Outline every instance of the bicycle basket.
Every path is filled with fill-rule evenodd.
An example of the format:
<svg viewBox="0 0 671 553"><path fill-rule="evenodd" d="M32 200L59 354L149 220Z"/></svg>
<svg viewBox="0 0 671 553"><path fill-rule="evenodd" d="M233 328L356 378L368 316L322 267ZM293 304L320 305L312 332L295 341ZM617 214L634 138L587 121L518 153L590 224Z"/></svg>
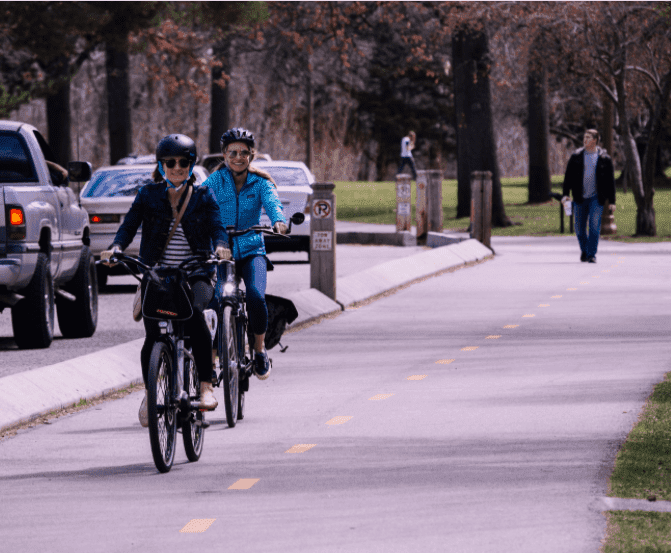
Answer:
<svg viewBox="0 0 671 553"><path fill-rule="evenodd" d="M169 267L156 267L144 274L147 282L142 308L143 317L150 319L171 320L181 321L190 319L193 314L191 295L191 289L183 272L177 268Z"/></svg>

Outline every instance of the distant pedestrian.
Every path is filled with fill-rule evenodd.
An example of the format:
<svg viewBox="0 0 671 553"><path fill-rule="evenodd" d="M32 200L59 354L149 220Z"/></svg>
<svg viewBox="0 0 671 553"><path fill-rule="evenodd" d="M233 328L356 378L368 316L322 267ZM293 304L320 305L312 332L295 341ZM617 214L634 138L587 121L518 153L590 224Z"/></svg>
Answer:
<svg viewBox="0 0 671 553"><path fill-rule="evenodd" d="M571 156L567 165L563 186L563 195L562 202L569 201L569 193L573 194L573 204L575 216L575 228L581 251L581 262L595 263L604 204L608 201L615 211L615 184L612 160L606 151L598 146L599 134L594 128L585 131L583 139L584 147L579 149Z"/></svg>
<svg viewBox="0 0 671 553"><path fill-rule="evenodd" d="M397 172L401 173L406 164L410 166L414 180L418 179L414 159L412 153L413 148L414 150L416 136L414 131L410 131L407 136L403 137L401 144L401 151L399 167Z"/></svg>

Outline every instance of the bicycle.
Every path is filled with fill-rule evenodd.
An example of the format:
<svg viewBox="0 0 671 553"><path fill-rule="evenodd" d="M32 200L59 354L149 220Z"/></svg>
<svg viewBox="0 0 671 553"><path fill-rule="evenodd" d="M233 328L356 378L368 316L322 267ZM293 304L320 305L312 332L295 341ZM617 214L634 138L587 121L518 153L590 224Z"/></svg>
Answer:
<svg viewBox="0 0 671 553"><path fill-rule="evenodd" d="M244 419L244 395L249 389L249 379L253 372L254 355L253 348L255 337L248 325L245 291L240 288L241 278L236 272L235 260L227 260L220 263L218 284L221 288L218 295L217 316L217 353L219 357L219 373L213 381L214 386L219 387L223 381L224 403L228 427L234 427L238 420ZM267 350L277 345L286 325L294 321L298 314L292 301L267 295L265 299L272 298L275 304L274 308L282 311L280 326L274 333L267 332L265 344ZM233 239L251 231L273 235L279 235L271 227L256 225L243 230L237 230L232 226L225 227L229 242L229 247L232 251ZM303 213L296 213L290 219L286 234L290 233L292 224L301 224L304 220Z"/></svg>
<svg viewBox="0 0 671 553"><path fill-rule="evenodd" d="M135 257L116 252L110 259L109 263L122 263L134 277L142 282L128 264L133 265L148 277L142 304L143 318L158 320L160 334L152 348L147 379L147 404L151 449L156 468L162 473L169 472L174 462L177 429L181 429L185 451L189 461L198 462L203 450L204 432L209 425L205 420L199 404L200 382L194 358L184 333L184 323L193 315L193 306L191 302L187 277L189 272L200 266L218 264L222 262L204 254L189 257L176 268L160 265L150 267Z"/></svg>

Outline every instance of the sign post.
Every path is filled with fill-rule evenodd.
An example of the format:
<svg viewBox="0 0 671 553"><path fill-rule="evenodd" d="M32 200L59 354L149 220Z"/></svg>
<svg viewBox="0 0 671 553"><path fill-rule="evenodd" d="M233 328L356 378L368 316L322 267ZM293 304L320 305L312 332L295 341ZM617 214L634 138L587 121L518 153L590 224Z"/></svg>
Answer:
<svg viewBox="0 0 671 553"><path fill-rule="evenodd" d="M335 259L336 242L335 221L335 195L333 191L336 186L332 183L315 183L311 185L313 190L310 223L311 240L310 253L310 287L318 290L335 301L336 297Z"/></svg>
<svg viewBox="0 0 671 553"><path fill-rule="evenodd" d="M406 174L396 174L396 232L411 231L411 176Z"/></svg>
<svg viewBox="0 0 671 553"><path fill-rule="evenodd" d="M471 174L471 228L470 237L479 241L487 247L491 247L491 226L492 204L492 173L488 171L473 171Z"/></svg>

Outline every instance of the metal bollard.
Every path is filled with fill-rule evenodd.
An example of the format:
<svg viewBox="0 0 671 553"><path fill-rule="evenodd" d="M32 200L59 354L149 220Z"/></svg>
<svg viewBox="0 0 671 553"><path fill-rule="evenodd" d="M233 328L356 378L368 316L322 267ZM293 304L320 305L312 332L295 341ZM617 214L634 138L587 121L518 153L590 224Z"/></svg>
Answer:
<svg viewBox="0 0 671 553"><path fill-rule="evenodd" d="M336 250L335 213L336 203L333 191L336 186L332 183L315 183L311 185L313 190L312 199L310 225L311 238L310 259L310 287L318 290L333 300L336 300L336 283L335 272Z"/></svg>
<svg viewBox="0 0 671 553"><path fill-rule="evenodd" d="M396 231L398 232L411 230L411 176L404 174L396 174Z"/></svg>
<svg viewBox="0 0 671 553"><path fill-rule="evenodd" d="M492 204L492 173L488 171L473 171L471 174L471 230L470 237L479 241L487 247L491 247L491 226Z"/></svg>

